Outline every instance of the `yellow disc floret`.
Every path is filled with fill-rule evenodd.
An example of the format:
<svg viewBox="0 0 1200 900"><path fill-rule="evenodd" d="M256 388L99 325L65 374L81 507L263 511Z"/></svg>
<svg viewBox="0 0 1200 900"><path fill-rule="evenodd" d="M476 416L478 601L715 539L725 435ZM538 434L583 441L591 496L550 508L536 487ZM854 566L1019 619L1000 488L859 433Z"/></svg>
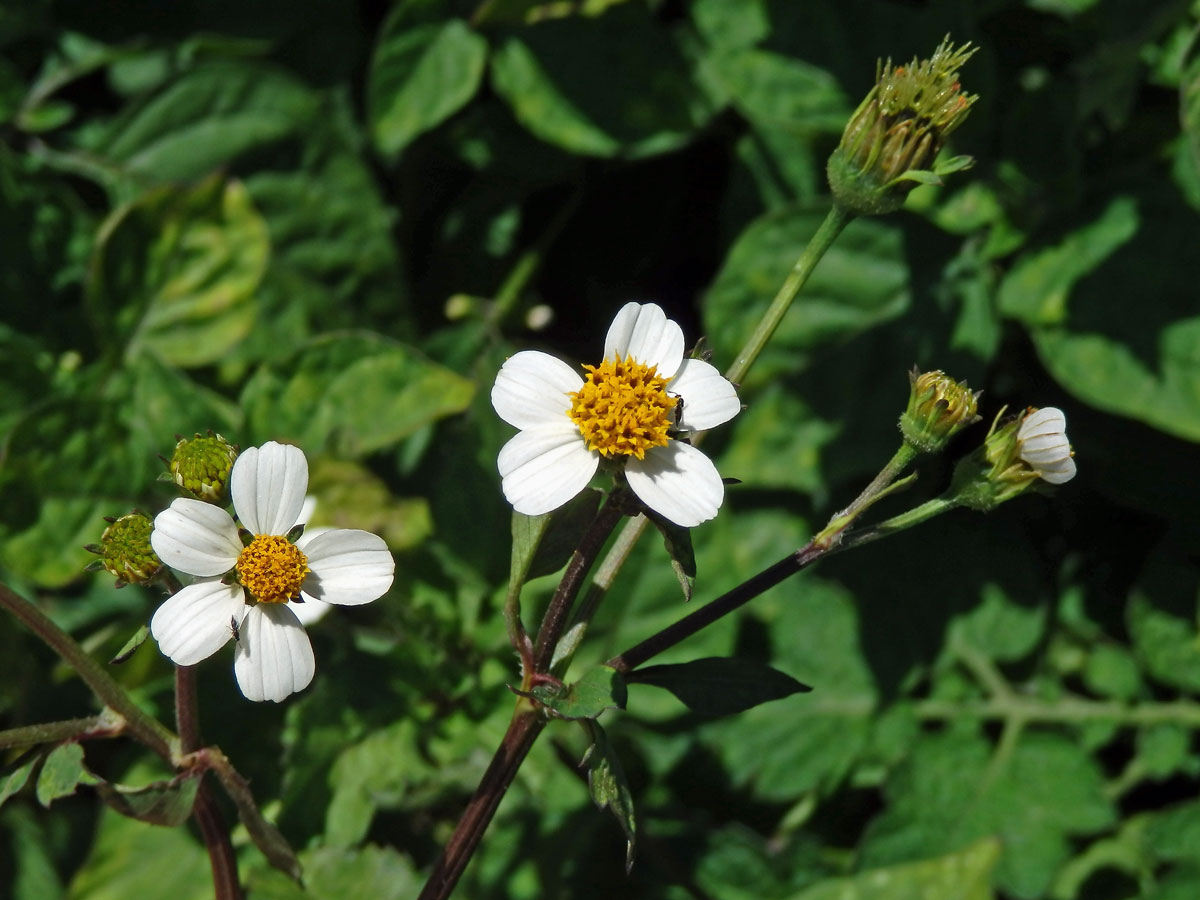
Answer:
<svg viewBox="0 0 1200 900"><path fill-rule="evenodd" d="M235 566L241 584L260 602L273 603L282 603L299 597L302 582L310 570L304 553L295 545L282 536L258 535L241 552Z"/></svg>
<svg viewBox="0 0 1200 900"><path fill-rule="evenodd" d="M647 449L668 444L673 411L678 401L666 392L667 379L658 375L655 367L643 364L628 356L623 360L606 360L599 366L583 366L589 372L580 391L570 393L572 404L568 414L579 428L588 448L608 457L624 455L643 459Z"/></svg>

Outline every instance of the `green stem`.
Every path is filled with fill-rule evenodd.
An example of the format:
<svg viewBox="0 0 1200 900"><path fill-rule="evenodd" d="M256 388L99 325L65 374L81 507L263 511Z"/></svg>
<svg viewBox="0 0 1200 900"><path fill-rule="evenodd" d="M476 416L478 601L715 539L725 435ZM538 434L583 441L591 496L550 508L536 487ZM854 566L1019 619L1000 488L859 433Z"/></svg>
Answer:
<svg viewBox="0 0 1200 900"><path fill-rule="evenodd" d="M961 702L941 700L925 700L916 702L913 707L918 718L928 721L958 720L965 719L1006 720L1014 719L1025 722L1054 723L1080 723L1102 721L1125 727L1139 727L1169 723L1200 730L1200 704L1183 701L1142 703L1134 705L1108 701L1094 701L1076 697L1068 697L1050 702L1015 696L1002 699L993 698L978 702Z"/></svg>
<svg viewBox="0 0 1200 900"><path fill-rule="evenodd" d="M887 494L889 488L902 471L909 466L919 452L911 445L905 442L871 482L850 505L833 516L825 528L812 539L812 544L827 549L832 547L851 526L858 517L875 502Z"/></svg>
<svg viewBox="0 0 1200 900"><path fill-rule="evenodd" d="M0 605L19 619L38 637L67 662L105 704L124 718L126 728L135 738L168 761L176 763L180 754L179 738L137 705L121 685L70 636L51 621L40 609L4 585L0 583Z"/></svg>
<svg viewBox="0 0 1200 900"><path fill-rule="evenodd" d="M539 236L534 244L519 257L494 296L493 303L488 315L489 325L498 326L514 312L526 288L539 269L547 251L577 208L584 192L580 189L574 191Z"/></svg>
<svg viewBox="0 0 1200 900"><path fill-rule="evenodd" d="M743 380L782 320L795 297L803 287L817 264L853 216L835 203L793 267L749 339L725 374L726 378L737 384Z"/></svg>
<svg viewBox="0 0 1200 900"><path fill-rule="evenodd" d="M0 731L0 749L6 749L31 746L46 743L54 743L70 739L81 739L99 737L113 737L119 735L124 730L124 722L118 718L102 715L23 726Z"/></svg>

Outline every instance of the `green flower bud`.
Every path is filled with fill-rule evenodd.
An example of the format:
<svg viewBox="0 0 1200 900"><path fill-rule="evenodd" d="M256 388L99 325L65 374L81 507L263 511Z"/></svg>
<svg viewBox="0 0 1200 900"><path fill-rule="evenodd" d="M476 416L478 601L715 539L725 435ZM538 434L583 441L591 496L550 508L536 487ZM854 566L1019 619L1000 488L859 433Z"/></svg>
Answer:
<svg viewBox="0 0 1200 900"><path fill-rule="evenodd" d="M133 512L116 519L112 519L102 535L99 544L89 545L86 549L100 556L96 563L115 577L119 586L129 583L140 584L148 583L158 575L163 564L152 548L150 538L153 527L151 519L139 512Z"/></svg>
<svg viewBox="0 0 1200 900"><path fill-rule="evenodd" d="M977 51L969 43L956 50L947 36L928 61L915 58L906 66L878 63L876 83L851 118L827 166L830 185L838 204L848 211L859 215L880 215L899 209L909 191L918 183L941 184L940 175L967 168L974 162L970 157L958 157L935 169L933 164L948 135L962 123L977 96L962 93L957 71Z"/></svg>
<svg viewBox="0 0 1200 900"><path fill-rule="evenodd" d="M980 420L977 410L978 393L971 391L965 382L956 382L939 370L921 373L915 367L910 373L910 395L907 409L900 419L899 426L905 441L919 451L927 453L940 452L956 433Z"/></svg>
<svg viewBox="0 0 1200 900"><path fill-rule="evenodd" d="M180 487L199 499L223 506L227 499L227 486L231 470L238 454L237 447L220 435L211 433L205 437L197 434L191 439L179 439L168 465L172 479Z"/></svg>
<svg viewBox="0 0 1200 900"><path fill-rule="evenodd" d="M958 463L950 490L961 504L976 509L986 511L1024 492L1042 481L1052 484L1061 484L1075 476L1076 468L1065 433L1065 416L1056 408L1037 409L1030 407L1020 416L1010 418L1001 423L1002 409L996 418L982 447Z"/></svg>

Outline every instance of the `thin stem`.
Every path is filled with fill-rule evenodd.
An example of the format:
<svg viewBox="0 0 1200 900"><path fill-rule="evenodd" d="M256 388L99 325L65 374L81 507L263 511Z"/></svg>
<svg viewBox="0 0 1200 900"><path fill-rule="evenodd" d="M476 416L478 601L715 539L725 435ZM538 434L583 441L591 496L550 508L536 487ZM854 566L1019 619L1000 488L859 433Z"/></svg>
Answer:
<svg viewBox="0 0 1200 900"><path fill-rule="evenodd" d="M452 893L518 770L546 723L545 719L522 699L495 755L437 862L418 900L446 900Z"/></svg>
<svg viewBox="0 0 1200 900"><path fill-rule="evenodd" d="M577 208L584 192L580 189L574 191L570 197L559 209L551 221L538 237L535 243L520 256L495 294L488 319L492 325L498 325L511 315L529 283L536 274L547 251Z"/></svg>
<svg viewBox="0 0 1200 900"><path fill-rule="evenodd" d="M179 756L179 739L155 719L139 707L120 684L69 635L52 622L40 609L4 585L0 583L0 605L19 619L37 636L66 661L104 703L124 718L127 730L138 740L160 756L174 764Z"/></svg>
<svg viewBox="0 0 1200 900"><path fill-rule="evenodd" d="M736 384L742 381L784 317L794 299L806 282L819 261L853 216L835 203L795 264L745 345L725 374L728 379Z"/></svg>
<svg viewBox="0 0 1200 900"><path fill-rule="evenodd" d="M1194 729L1200 728L1200 704L1182 701L1156 703L1150 702L1131 705L1108 701L1093 701L1076 697L1068 697L1053 701L1041 701L1014 694L1008 698L993 698L978 702L959 702L943 700L927 700L915 702L913 709L918 718L928 721L972 719L999 720L1017 719L1026 722L1057 723L1075 723L1103 721L1126 727L1139 727L1166 723L1177 724Z"/></svg>
<svg viewBox="0 0 1200 900"><path fill-rule="evenodd" d="M624 514L624 501L621 488L617 488L598 512L573 554L539 628L534 649L534 673L545 673L549 671L555 647L565 627L570 610L587 574L614 528Z"/></svg>
<svg viewBox="0 0 1200 900"><path fill-rule="evenodd" d="M886 494L889 487L902 471L910 465L918 451L909 444L905 442L869 484L850 505L833 516L825 529L813 538L812 544L828 548L838 541L840 537L866 509Z"/></svg>
<svg viewBox="0 0 1200 900"><path fill-rule="evenodd" d="M95 737L111 737L119 735L124 729L124 722L118 718L101 715L23 726L0 731L0 749L6 749L31 746L46 743L54 743L69 739L81 739Z"/></svg>
<svg viewBox="0 0 1200 900"><path fill-rule="evenodd" d="M201 776L192 811L210 859L215 897L219 900L241 900L242 896L236 858L224 820L208 786ZM177 666L175 676L176 723L182 753L189 754L200 748L199 717L194 666Z"/></svg>

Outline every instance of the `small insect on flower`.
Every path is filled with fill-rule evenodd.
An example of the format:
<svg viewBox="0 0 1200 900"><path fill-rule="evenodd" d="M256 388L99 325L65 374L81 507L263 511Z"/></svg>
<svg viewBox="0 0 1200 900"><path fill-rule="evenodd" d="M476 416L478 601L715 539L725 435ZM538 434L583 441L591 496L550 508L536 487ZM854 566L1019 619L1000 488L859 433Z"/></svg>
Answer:
<svg viewBox="0 0 1200 900"><path fill-rule="evenodd" d="M236 642L240 642L240 628L236 616L230 616L230 629L233 640Z"/></svg>

